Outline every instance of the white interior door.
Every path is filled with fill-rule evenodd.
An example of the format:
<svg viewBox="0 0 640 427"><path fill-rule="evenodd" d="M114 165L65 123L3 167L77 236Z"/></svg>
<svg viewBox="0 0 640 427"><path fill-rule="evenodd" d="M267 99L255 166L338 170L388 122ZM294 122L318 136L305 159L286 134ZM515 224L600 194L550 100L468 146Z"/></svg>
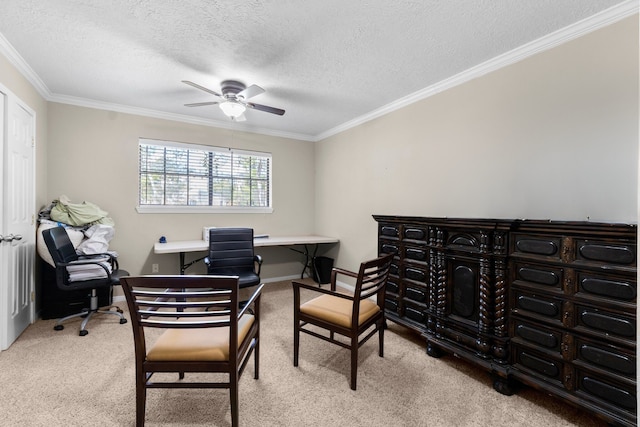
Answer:
<svg viewBox="0 0 640 427"><path fill-rule="evenodd" d="M35 318L34 285L35 237L35 179L34 175L35 153L35 115L12 94L8 93L2 95L3 101L3 153L2 164L4 179L2 187L2 239L0 244L0 299L2 306L0 312L2 333L0 331L0 350L7 349Z"/></svg>

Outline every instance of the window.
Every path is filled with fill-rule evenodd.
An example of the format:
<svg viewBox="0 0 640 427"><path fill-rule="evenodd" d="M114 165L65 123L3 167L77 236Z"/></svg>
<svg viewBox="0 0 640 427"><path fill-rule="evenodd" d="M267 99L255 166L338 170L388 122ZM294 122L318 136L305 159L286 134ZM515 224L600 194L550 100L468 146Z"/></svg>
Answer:
<svg viewBox="0 0 640 427"><path fill-rule="evenodd" d="M139 212L208 212L212 211L235 212L271 212L271 155L267 153L252 152L228 148L212 147L157 140L139 139Z"/></svg>

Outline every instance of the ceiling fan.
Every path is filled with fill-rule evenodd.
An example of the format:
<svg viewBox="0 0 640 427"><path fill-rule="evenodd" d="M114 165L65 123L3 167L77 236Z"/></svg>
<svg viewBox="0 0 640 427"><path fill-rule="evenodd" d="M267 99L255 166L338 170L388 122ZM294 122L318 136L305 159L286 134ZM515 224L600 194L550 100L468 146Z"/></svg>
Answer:
<svg viewBox="0 0 640 427"><path fill-rule="evenodd" d="M264 89L256 85L252 85L247 87L243 83L233 80L226 80L221 83L221 94L190 81L184 80L182 82L195 88L207 92L221 99L217 101L184 104L188 107L195 107L213 105L218 104L225 115L235 121L245 121L244 111L248 108L270 113L282 116L285 112L285 110L264 105L248 102L248 99L258 95L264 93Z"/></svg>

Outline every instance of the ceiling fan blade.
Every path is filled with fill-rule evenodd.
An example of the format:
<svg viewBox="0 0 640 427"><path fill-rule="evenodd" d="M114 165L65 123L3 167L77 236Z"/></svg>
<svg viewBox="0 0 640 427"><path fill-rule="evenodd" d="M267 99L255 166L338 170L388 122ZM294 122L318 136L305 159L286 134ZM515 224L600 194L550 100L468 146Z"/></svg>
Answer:
<svg viewBox="0 0 640 427"><path fill-rule="evenodd" d="M196 103L184 104L184 106L189 107L195 107L212 105L219 104L219 102L215 101L213 102L204 102Z"/></svg>
<svg viewBox="0 0 640 427"><path fill-rule="evenodd" d="M223 96L214 91L197 84L190 81L183 80L182 82L193 87L201 90L219 97L221 97Z"/></svg>
<svg viewBox="0 0 640 427"><path fill-rule="evenodd" d="M277 108L259 104L251 103L246 103L246 105L250 108L282 116L285 112L285 110Z"/></svg>
<svg viewBox="0 0 640 427"><path fill-rule="evenodd" d="M264 93L266 91L264 89L256 85L252 85L239 92L236 96L239 98L246 99L244 100L251 98L260 94Z"/></svg>

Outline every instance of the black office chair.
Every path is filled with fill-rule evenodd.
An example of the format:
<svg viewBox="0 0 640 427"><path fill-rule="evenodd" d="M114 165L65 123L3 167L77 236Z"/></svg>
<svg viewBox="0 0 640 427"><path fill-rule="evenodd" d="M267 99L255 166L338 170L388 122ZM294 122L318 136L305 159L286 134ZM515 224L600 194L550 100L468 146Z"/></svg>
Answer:
<svg viewBox="0 0 640 427"><path fill-rule="evenodd" d="M57 321L54 330L64 330L63 322L76 317L84 317L79 330L79 335L84 336L88 334L86 327L88 322L95 313L109 314L119 316L121 325L128 322L119 306L114 312L111 308L104 310L99 310L98 303L97 289L103 287L109 287L120 284L120 278L129 275L127 271L119 269L117 259L110 254L78 255L64 227L56 227L42 231L44 240L55 264L56 276L56 283L59 289L65 291L90 290L90 307L85 309L81 312L64 317Z"/></svg>
<svg viewBox="0 0 640 427"><path fill-rule="evenodd" d="M261 255L254 254L253 229L249 228L213 228L209 230L209 255L203 259L207 267L207 274L211 275L232 276L239 276L239 288L244 288L260 285L260 273L262 261Z"/></svg>

